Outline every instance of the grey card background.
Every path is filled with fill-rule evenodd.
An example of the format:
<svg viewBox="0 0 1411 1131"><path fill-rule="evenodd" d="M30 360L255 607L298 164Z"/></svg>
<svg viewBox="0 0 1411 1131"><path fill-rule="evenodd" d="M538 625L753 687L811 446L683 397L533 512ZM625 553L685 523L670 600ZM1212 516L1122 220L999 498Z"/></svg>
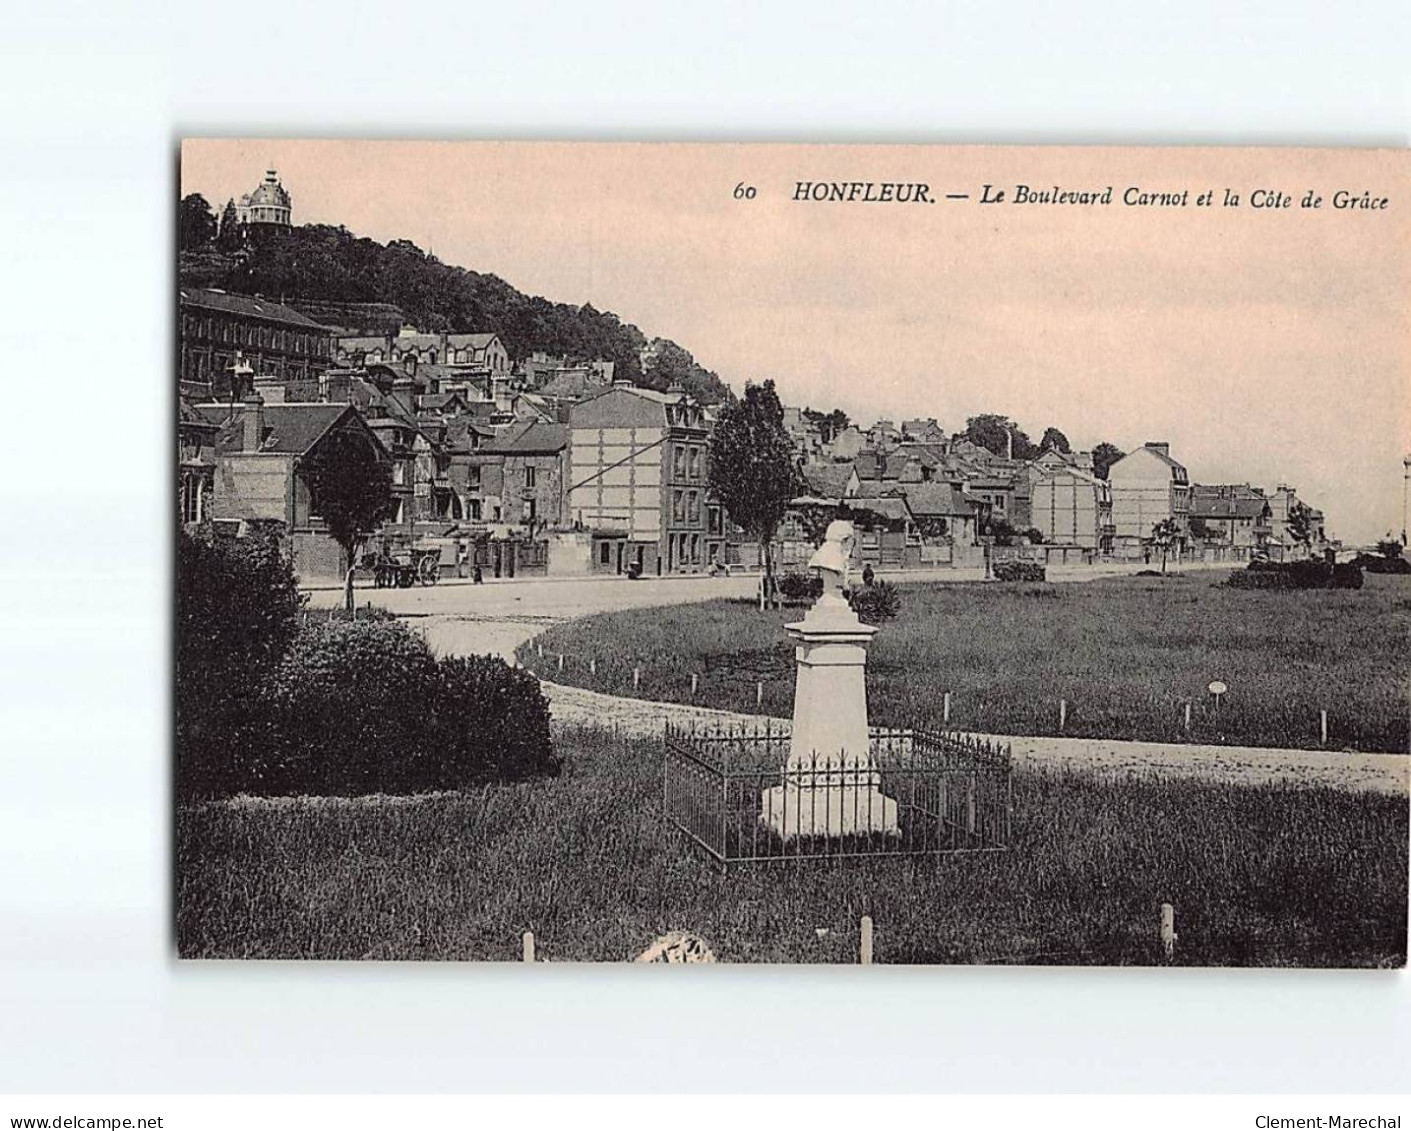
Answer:
<svg viewBox="0 0 1411 1131"><path fill-rule="evenodd" d="M1411 7L1393 0L1336 8L1304 3L860 4L399 3L203 7L158 2L31 5L9 14L3 40L0 201L6 265L0 276L9 402L0 496L0 1002L0 1091L366 1091L675 1089L1391 1091L1411 1089L1411 981L1405 973L951 969L646 969L579 967L176 964L170 956L168 501L176 138L184 134L832 141L1406 145L1411 128Z"/></svg>

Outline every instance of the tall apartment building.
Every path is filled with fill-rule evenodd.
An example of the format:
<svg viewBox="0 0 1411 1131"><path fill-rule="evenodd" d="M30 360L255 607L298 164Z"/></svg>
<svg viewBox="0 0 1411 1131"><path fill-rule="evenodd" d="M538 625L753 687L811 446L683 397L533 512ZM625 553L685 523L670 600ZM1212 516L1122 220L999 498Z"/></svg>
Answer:
<svg viewBox="0 0 1411 1131"><path fill-rule="evenodd" d="M1152 538L1154 527L1165 520L1174 519L1184 533L1190 508L1190 482L1186 468L1170 455L1170 445L1165 442L1149 442L1110 465L1108 476L1112 501L1113 551L1116 555L1132 558L1141 556Z"/></svg>
<svg viewBox="0 0 1411 1131"><path fill-rule="evenodd" d="M600 393L574 404L569 411L570 460L566 519L592 534L592 568L601 572L625 572L634 567L646 574L695 573L708 568L712 556L710 510L707 505L707 420L700 404L680 390L661 392L619 381Z"/></svg>

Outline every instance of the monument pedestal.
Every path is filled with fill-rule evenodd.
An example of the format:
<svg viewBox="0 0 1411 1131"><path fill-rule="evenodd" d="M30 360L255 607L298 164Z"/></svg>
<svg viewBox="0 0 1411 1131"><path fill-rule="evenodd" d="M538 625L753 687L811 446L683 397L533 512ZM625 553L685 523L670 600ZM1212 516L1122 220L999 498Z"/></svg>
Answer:
<svg viewBox="0 0 1411 1131"><path fill-rule="evenodd" d="M785 839L804 836L899 835L897 803L880 792L880 778L871 757L865 686L866 649L877 629L863 624L840 594L824 594L802 620L785 626L790 638L796 642L797 675L792 737L781 785L762 792L760 819L763 825Z"/></svg>

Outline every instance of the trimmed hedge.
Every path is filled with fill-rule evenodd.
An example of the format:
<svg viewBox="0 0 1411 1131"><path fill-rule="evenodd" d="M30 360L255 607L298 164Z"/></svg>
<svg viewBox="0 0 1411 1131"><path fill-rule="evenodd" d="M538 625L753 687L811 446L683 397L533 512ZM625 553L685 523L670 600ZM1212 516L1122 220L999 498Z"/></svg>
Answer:
<svg viewBox="0 0 1411 1131"><path fill-rule="evenodd" d="M261 684L283 657L298 632L302 601L291 564L281 551L277 535L217 541L198 540L179 531L176 544L175 735L177 793L187 798L228 793L233 765L245 747L252 704L259 702Z"/></svg>
<svg viewBox="0 0 1411 1131"><path fill-rule="evenodd" d="M533 675L489 656L437 660L423 640L399 622L332 620L306 628L267 683L257 715L262 717L258 742L248 746L235 784L239 791L264 794L324 794L413 793L555 774L560 770L550 739L548 705Z"/></svg>
<svg viewBox="0 0 1411 1131"><path fill-rule="evenodd" d="M1286 591L1324 589L1361 589L1363 585L1362 569L1355 563L1340 563L1335 565L1319 559L1307 559L1291 562L1254 561L1243 571L1233 573L1225 583L1228 587L1247 590Z"/></svg>
<svg viewBox="0 0 1411 1131"><path fill-rule="evenodd" d="M1393 574L1398 575L1411 574L1411 562L1400 556L1394 556L1359 554L1354 560L1353 564L1357 565L1369 573L1380 574Z"/></svg>
<svg viewBox="0 0 1411 1131"><path fill-rule="evenodd" d="M1019 561L1007 561L995 564L993 568L994 577L999 581L1010 582L1046 582L1046 567L1035 562Z"/></svg>

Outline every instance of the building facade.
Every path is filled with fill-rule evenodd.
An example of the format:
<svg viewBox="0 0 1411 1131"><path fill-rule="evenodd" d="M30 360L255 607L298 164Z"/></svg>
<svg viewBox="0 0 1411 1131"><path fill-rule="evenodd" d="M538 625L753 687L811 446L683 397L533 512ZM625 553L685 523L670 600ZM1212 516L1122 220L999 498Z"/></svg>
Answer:
<svg viewBox="0 0 1411 1131"><path fill-rule="evenodd" d="M571 407L569 414L569 486L567 492L568 521L593 533L593 569L622 573L632 569L651 574L702 572L710 566L707 452L708 431L701 405L681 391L659 392L619 381L610 388Z"/></svg>
<svg viewBox="0 0 1411 1131"><path fill-rule="evenodd" d="M182 288L179 293L179 368L181 390L193 397L238 400L250 391L249 376L272 376L284 382L307 382L316 388L319 375L333 365L333 340L331 331L287 306L261 298L231 294L215 289Z"/></svg>
<svg viewBox="0 0 1411 1131"><path fill-rule="evenodd" d="M1112 553L1114 532L1110 484L1076 467L1061 465L1047 465L1039 471L1031 486L1031 515L1033 527L1039 531L1047 544L1077 546L1104 555Z"/></svg>
<svg viewBox="0 0 1411 1131"><path fill-rule="evenodd" d="M535 533L564 525L564 479L567 462L568 430L561 424L531 423L517 428L497 439L483 450L486 455L500 458L501 522L524 526L528 532Z"/></svg>
<svg viewBox="0 0 1411 1131"><path fill-rule="evenodd" d="M1137 558L1149 552L1154 528L1163 521L1174 520L1181 531L1177 542L1185 542L1190 506L1190 482L1186 468L1171 456L1169 444L1162 442L1149 442L1111 465L1108 474L1112 504L1113 552L1120 557Z"/></svg>

